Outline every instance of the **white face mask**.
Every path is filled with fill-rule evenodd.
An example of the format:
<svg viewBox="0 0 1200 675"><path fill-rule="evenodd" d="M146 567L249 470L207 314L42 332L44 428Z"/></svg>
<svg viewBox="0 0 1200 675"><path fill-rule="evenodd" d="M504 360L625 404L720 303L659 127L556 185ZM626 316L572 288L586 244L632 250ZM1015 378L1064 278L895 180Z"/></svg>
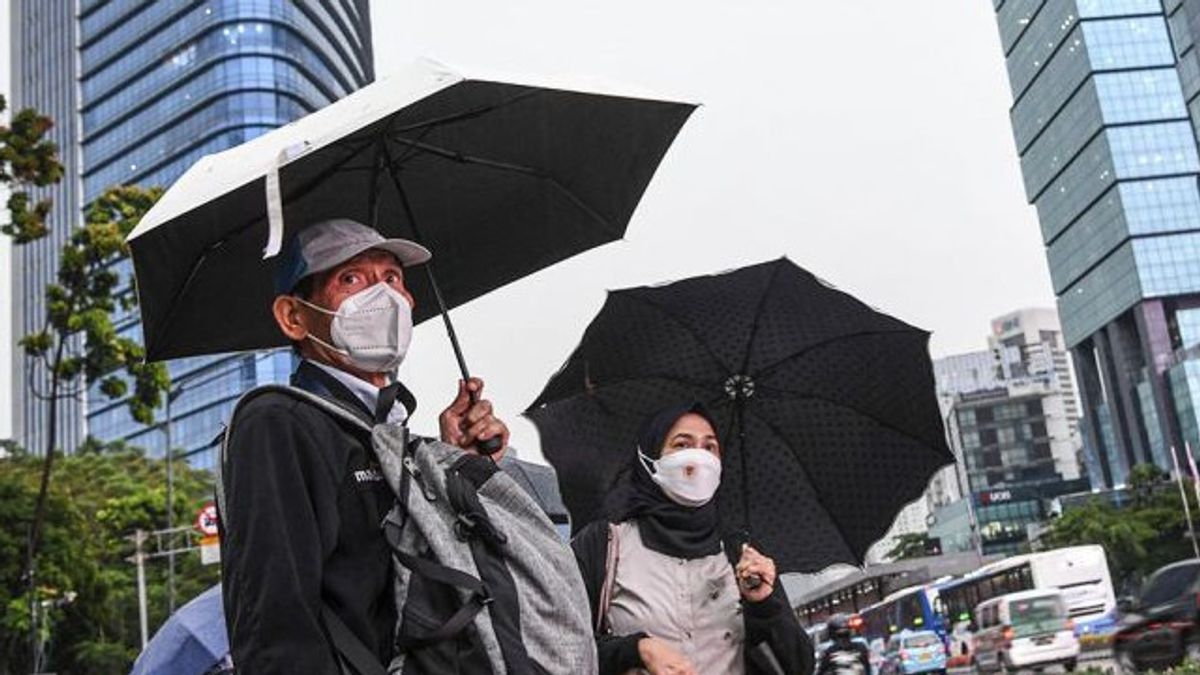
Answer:
<svg viewBox="0 0 1200 675"><path fill-rule="evenodd" d="M404 359L411 340L413 328L411 308L407 300L397 291L385 283L381 282L344 299L337 311L331 311L298 298L304 305L333 317L331 328L332 346L309 333L311 340L344 356L355 366L367 372L386 373L394 372Z"/></svg>
<svg viewBox="0 0 1200 675"><path fill-rule="evenodd" d="M721 473L721 464L719 458L710 451L700 448L688 448L668 454L657 460L652 460L639 450L639 456L651 478L658 484L669 499L683 506L695 508L707 504L713 497L720 483ZM651 472L651 464L655 468Z"/></svg>

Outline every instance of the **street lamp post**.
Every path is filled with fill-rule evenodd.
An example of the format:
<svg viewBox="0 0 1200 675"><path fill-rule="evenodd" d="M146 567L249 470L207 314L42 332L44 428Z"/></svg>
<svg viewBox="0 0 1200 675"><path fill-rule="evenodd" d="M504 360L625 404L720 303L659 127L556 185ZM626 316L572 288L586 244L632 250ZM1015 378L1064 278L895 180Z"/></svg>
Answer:
<svg viewBox="0 0 1200 675"><path fill-rule="evenodd" d="M175 532L173 508L174 489L173 416L173 403L191 388L202 386L226 377L230 371L224 366L228 364L221 364L214 372L206 366L172 382L165 401L163 426L166 446L165 453L167 480L166 491L167 513L166 531ZM176 603L176 595L174 546L168 546L169 551L165 554L168 559L168 615L173 614Z"/></svg>
<svg viewBox="0 0 1200 675"><path fill-rule="evenodd" d="M175 398L183 391L183 387L173 388L167 394L165 405L165 451L167 482L166 490L167 512L167 521L166 526L169 531L174 529L173 507L174 487L172 419L172 404ZM175 558L173 552L168 556L168 616L174 613L176 597L175 572Z"/></svg>

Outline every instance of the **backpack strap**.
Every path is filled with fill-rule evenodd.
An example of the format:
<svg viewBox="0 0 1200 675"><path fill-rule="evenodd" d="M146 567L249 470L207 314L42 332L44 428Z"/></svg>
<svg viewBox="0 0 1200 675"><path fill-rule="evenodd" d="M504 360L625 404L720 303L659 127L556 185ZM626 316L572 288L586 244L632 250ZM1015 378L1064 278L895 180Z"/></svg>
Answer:
<svg viewBox="0 0 1200 675"><path fill-rule="evenodd" d="M276 393L309 403L319 408L340 422L370 433L372 428L370 424L348 407L334 401L297 387L284 385L272 384L254 388L242 396L235 405L221 439L219 454L216 470L215 493L219 516L222 523L227 523L229 515L227 511L223 479L224 469L228 456L228 451L238 413L250 401L264 394Z"/></svg>
<svg viewBox="0 0 1200 675"><path fill-rule="evenodd" d="M607 633L611 628L608 621L608 614L610 609L619 559L620 538L617 524L607 523L607 538L605 573L597 605L597 614L595 624L597 634Z"/></svg>
<svg viewBox="0 0 1200 675"><path fill-rule="evenodd" d="M401 633L397 640L397 646L403 651L418 649L449 639L464 630L484 608L491 604L493 600L488 590L480 579L450 567L404 552L400 545L400 527L388 520L384 529L395 559L412 573L437 583L467 592L469 597L456 612L439 627L427 636L417 638Z"/></svg>
<svg viewBox="0 0 1200 675"><path fill-rule="evenodd" d="M375 654L371 652L327 604L323 603L321 609L321 619L324 624L341 662L342 675L387 675L387 672ZM346 671L345 665L349 666L354 670Z"/></svg>

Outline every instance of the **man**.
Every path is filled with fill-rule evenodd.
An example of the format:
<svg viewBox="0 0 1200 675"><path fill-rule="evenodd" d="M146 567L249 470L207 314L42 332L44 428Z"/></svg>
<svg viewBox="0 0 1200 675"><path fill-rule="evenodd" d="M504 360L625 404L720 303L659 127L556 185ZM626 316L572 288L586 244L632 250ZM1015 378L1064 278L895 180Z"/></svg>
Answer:
<svg viewBox="0 0 1200 675"><path fill-rule="evenodd" d="M841 673L856 675L871 675L871 670L869 650L866 645L854 639L854 635L848 616L840 614L832 617L828 622L828 628L833 642L822 653L816 672L817 675L834 675Z"/></svg>
<svg viewBox="0 0 1200 675"><path fill-rule="evenodd" d="M277 391L257 395L238 408L229 436L223 478L228 519L222 537L224 600L233 661L239 673L338 674L339 669L325 612L331 613L384 665L391 659L396 622L390 552L379 525L396 499L379 470L368 432L339 421L315 404ZM289 241L281 257L272 311L277 324L302 359L291 384L346 407L367 422L403 423L415 406L415 399L394 380L411 338L413 299L404 282L411 267L429 261L430 252L404 239L387 239L360 223L338 218L310 226ZM440 416L440 438L445 442L473 452L477 443L498 437L507 448L508 430L482 395L483 381L460 382L456 397Z"/></svg>

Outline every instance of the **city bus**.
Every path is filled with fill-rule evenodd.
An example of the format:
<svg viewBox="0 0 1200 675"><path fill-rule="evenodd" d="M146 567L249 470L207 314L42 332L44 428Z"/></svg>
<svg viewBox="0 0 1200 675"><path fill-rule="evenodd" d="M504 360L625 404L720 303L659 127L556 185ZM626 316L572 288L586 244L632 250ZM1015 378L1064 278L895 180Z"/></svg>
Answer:
<svg viewBox="0 0 1200 675"><path fill-rule="evenodd" d="M1057 589L1062 593L1070 619L1075 623L1077 633L1102 632L1114 626L1116 601L1104 549L1097 545L1087 545L1014 556L985 566L970 574L941 586L932 602L934 611L951 632L957 633L970 622L975 608L980 603L1003 594L1029 590Z"/></svg>
<svg viewBox="0 0 1200 675"><path fill-rule="evenodd" d="M899 590L859 612L863 621L860 634L870 643L878 639L885 641L894 633L904 630L928 630L936 632L944 641L948 627L940 614L936 610L936 603L942 586L948 583L953 583L953 578L944 578L929 584L918 585Z"/></svg>

